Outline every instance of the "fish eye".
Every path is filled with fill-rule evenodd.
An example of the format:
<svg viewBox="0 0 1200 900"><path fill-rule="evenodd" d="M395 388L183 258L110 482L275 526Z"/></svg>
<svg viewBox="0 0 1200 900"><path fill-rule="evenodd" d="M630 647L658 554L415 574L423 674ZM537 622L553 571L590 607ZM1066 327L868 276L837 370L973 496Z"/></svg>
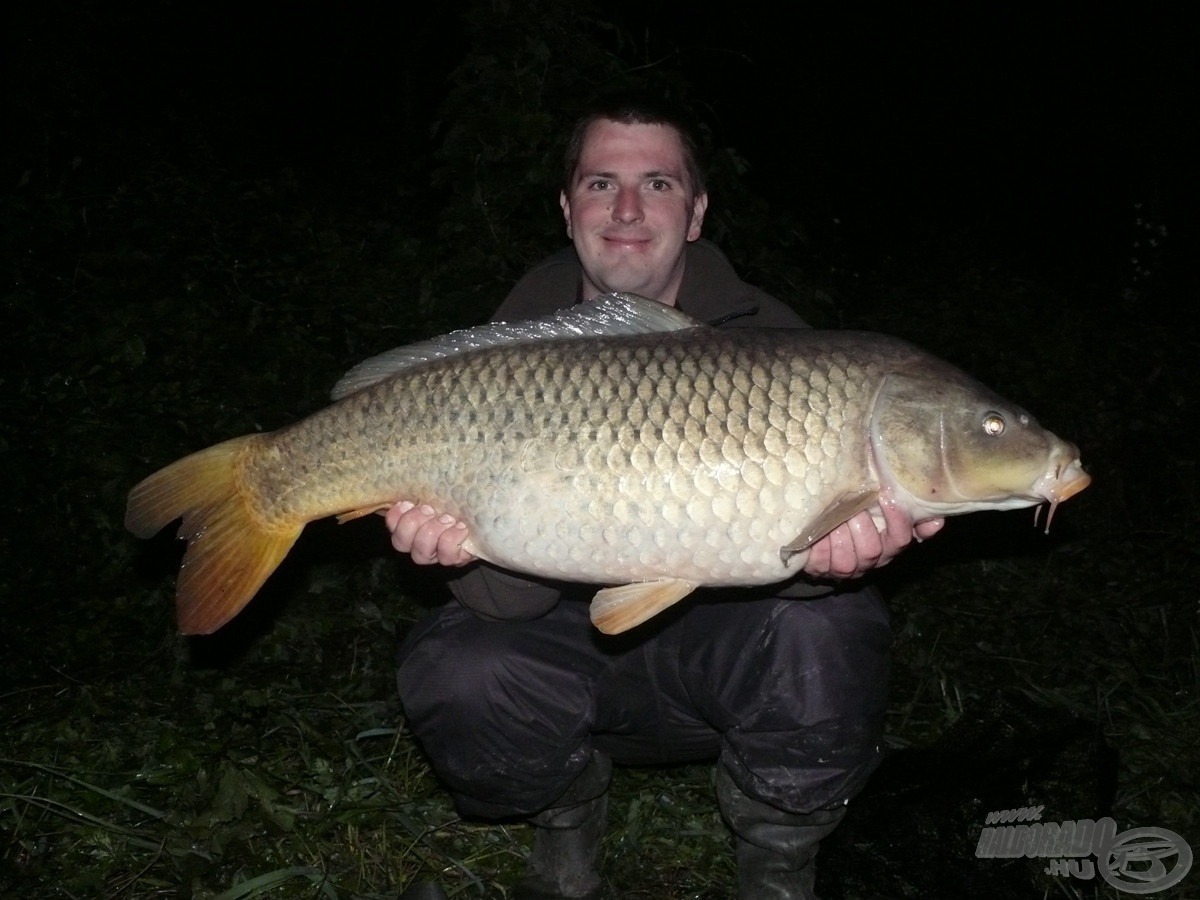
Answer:
<svg viewBox="0 0 1200 900"><path fill-rule="evenodd" d="M991 436L1000 436L1005 430L1006 426L1006 422L1002 414L992 411L985 414L982 420L982 423L985 433Z"/></svg>

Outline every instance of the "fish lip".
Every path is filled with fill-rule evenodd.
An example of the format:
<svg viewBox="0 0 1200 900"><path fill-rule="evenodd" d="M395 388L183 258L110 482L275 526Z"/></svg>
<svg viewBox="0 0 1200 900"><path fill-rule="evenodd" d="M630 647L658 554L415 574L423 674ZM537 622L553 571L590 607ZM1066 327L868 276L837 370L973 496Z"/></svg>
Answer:
<svg viewBox="0 0 1200 900"><path fill-rule="evenodd" d="M1069 480L1059 483L1052 490L1050 499L1062 502L1076 495L1089 486L1092 480L1091 476L1080 466L1077 473ZM1079 466L1078 460L1072 466Z"/></svg>

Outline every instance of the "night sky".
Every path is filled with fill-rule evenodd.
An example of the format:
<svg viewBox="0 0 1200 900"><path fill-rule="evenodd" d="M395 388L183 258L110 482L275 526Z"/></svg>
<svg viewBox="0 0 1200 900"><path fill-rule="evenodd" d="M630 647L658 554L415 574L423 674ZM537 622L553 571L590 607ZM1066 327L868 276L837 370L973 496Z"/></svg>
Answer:
<svg viewBox="0 0 1200 900"><path fill-rule="evenodd" d="M683 69L720 144L736 147L752 164L746 184L770 202L798 210L818 238L837 222L865 245L896 250L929 233L970 233L1045 268L1114 266L1127 255L1138 215L1168 226L1175 277L1190 278L1197 147L1185 124L1197 107L1193 30L1167 13L1056 7L1033 12L891 9L869 13L740 1L709 17L663 4L624 2L578 10L624 27L632 64L658 63ZM156 141L188 142L199 133L229 165L312 166L334 184L348 167L401 172L426 156L438 138L432 128L450 73L468 50L462 0L432 5L136 2L116 5L73 0L7 13L8 122L19 126L8 150L16 165L43 139L38 129L103 128ZM540 3L481 4L499 23L534 14Z"/></svg>

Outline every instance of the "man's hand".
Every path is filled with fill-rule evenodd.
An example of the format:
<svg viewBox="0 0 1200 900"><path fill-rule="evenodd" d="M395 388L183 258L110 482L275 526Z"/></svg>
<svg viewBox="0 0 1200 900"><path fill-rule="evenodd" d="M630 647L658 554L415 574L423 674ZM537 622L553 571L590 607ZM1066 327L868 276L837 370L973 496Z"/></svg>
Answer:
<svg viewBox="0 0 1200 900"><path fill-rule="evenodd" d="M810 577L844 579L861 576L870 570L887 564L915 539L920 541L933 536L941 530L945 520L938 518L914 524L907 514L898 508L890 496L885 495L880 502L881 519L877 520L870 511L861 512L815 543L810 549L804 570ZM415 564L426 565L436 564L455 567L467 565L477 558L461 547L468 535L465 524L426 505L417 506L406 500L387 509L385 520L390 531L392 543L397 551L410 554Z"/></svg>
<svg viewBox="0 0 1200 900"><path fill-rule="evenodd" d="M428 505L417 506L409 501L403 501L388 509L385 514L385 521L391 533L392 545L398 552L410 554L414 563L421 565L437 564L455 567L467 565L477 558L463 549L462 544L468 536L466 525L448 514L440 514Z"/></svg>
<svg viewBox="0 0 1200 900"><path fill-rule="evenodd" d="M861 576L871 569L886 565L914 540L921 541L938 534L944 524L944 518L937 518L916 523L896 505L889 492L885 491L879 502L880 518L876 518L870 510L860 512L812 545L803 569L810 576L820 578L845 579Z"/></svg>

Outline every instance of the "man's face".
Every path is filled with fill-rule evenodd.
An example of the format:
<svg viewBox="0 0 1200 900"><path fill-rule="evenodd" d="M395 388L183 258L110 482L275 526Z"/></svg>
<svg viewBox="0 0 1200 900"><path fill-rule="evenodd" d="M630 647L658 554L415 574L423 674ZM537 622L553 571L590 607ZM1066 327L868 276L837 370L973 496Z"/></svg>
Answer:
<svg viewBox="0 0 1200 900"><path fill-rule="evenodd" d="M588 128L571 188L559 196L569 236L573 241L584 270L584 298L615 291L634 292L673 306L683 273L685 244L699 238L708 195L693 195L693 187L688 183L682 146L677 131L667 125L625 124L601 119Z"/></svg>

